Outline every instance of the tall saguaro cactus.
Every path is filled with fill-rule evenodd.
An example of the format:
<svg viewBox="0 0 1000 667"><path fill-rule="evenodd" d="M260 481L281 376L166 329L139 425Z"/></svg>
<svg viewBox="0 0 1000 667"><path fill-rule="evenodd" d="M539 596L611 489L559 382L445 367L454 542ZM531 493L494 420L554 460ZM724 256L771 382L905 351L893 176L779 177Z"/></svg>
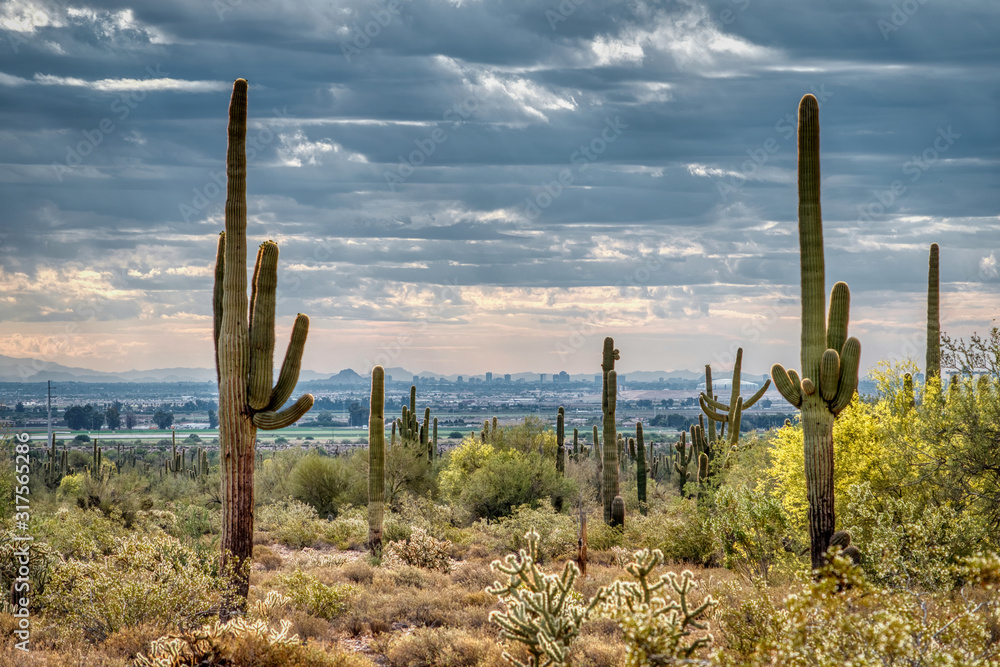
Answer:
<svg viewBox="0 0 1000 667"><path fill-rule="evenodd" d="M272 387L278 247L271 240L261 244L256 261L249 300L247 294L246 259L246 177L247 81L239 78L234 84L229 111L227 161L227 196L225 208L225 230L219 238L213 302L217 376L219 385L219 433L221 452L223 518L221 544L223 566L233 575L226 612L230 613L245 609L249 583L247 565L252 552L254 494L253 477L257 429L274 430L293 424L313 406L313 395L305 394L289 407L281 409L291 395L297 382L309 321L303 313L297 316L277 383Z"/></svg>
<svg viewBox="0 0 1000 667"><path fill-rule="evenodd" d="M855 337L847 337L850 297L849 288L845 282L836 282L831 293L829 313L825 319L825 276L820 193L819 133L818 102L814 96L806 95L799 104L798 149L799 230L800 246L802 320L801 345L802 376L777 364L772 367L771 374L777 389L794 407L800 408L803 427L812 567L817 568L823 565L825 553L835 530L833 467L833 426L837 415L850 403L857 388L861 346Z"/></svg>
<svg viewBox="0 0 1000 667"><path fill-rule="evenodd" d="M930 246L929 259L927 305L927 333L925 383L929 382L931 378L935 378L939 383L940 379L940 321L939 306L940 302L939 283L939 245L935 243Z"/></svg>
<svg viewBox="0 0 1000 667"><path fill-rule="evenodd" d="M602 486L605 524L612 525L612 503L619 494L619 467L615 418L617 393L617 376L613 363L620 358L619 350L615 349L613 338L607 337L604 342L602 361L602 369L604 378L602 398L603 426L603 471Z"/></svg>
<svg viewBox="0 0 1000 667"><path fill-rule="evenodd" d="M370 401L369 434L369 496L368 507L369 529L369 547L374 555L381 553L385 497L385 436L384 413L384 368L378 365L373 368Z"/></svg>
<svg viewBox="0 0 1000 667"><path fill-rule="evenodd" d="M743 350L740 346L737 351L733 372L730 403L726 404L716 400L709 394L703 392L699 398L700 405L704 413L710 420L708 433L710 442L715 432L715 426L710 421L717 421L729 426L729 447L735 446L739 443L740 425L742 411L751 407L765 394L771 383L770 379L754 394L748 399L744 401L740 395L741 381L741 367ZM714 456L715 451L708 451L709 459ZM710 367L706 366L707 374Z"/></svg>

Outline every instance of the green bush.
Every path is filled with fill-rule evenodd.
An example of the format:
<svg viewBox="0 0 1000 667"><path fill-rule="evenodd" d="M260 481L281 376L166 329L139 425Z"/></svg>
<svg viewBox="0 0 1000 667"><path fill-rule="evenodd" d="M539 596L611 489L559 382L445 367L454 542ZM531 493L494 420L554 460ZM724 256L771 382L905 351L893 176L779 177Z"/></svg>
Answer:
<svg viewBox="0 0 1000 667"><path fill-rule="evenodd" d="M260 507L257 511L255 530L262 531L267 531L274 540L292 547L300 547L312 546L320 534L318 516L313 507L292 498L287 499Z"/></svg>
<svg viewBox="0 0 1000 667"><path fill-rule="evenodd" d="M861 565L870 582L884 586L936 590L946 589L956 585L958 573L956 566L960 558L973 555L980 547L985 536L982 524L966 513L961 513L947 505L921 505L913 500L875 496L869 484L863 483L849 487L847 510L841 520L852 535L852 542L862 553Z"/></svg>
<svg viewBox="0 0 1000 667"><path fill-rule="evenodd" d="M474 518L493 520L510 514L515 507L526 504L536 508L542 499L565 499L577 496L576 485L556 470L554 456L544 458L536 451L523 452L519 450L480 443L474 438L468 438L450 456L441 475L441 487L454 503L468 510Z"/></svg>
<svg viewBox="0 0 1000 667"><path fill-rule="evenodd" d="M766 582L770 580L771 571L776 564L794 557L784 550L783 541L788 538L789 522L781 503L764 492L747 488L724 485L718 489L715 495L715 505L709 524L716 547L722 552L724 566L750 580L759 578Z"/></svg>
<svg viewBox="0 0 1000 667"><path fill-rule="evenodd" d="M977 601L975 593L968 597L921 594L875 588L863 578L860 569L837 557L823 575L787 597L772 617L774 624L760 635L760 644L751 651L742 646L738 655L718 655L715 663L722 665L785 665L791 667L839 667L846 664L896 666L927 665L995 665L1000 652L996 629L998 620L995 595Z"/></svg>
<svg viewBox="0 0 1000 667"><path fill-rule="evenodd" d="M41 600L41 606L49 617L59 619L59 624L81 630L91 640L102 640L115 631L145 623L160 623L166 618L181 625L216 606L220 600L221 582L212 576L213 563L201 561L196 553L171 536L155 532L145 535L134 534L116 540L115 546L107 558L93 561L70 560L56 565Z"/></svg>
<svg viewBox="0 0 1000 667"><path fill-rule="evenodd" d="M549 500L545 498L540 501L536 507L526 504L516 507L510 516L504 517L492 524L480 523L480 528L489 533L494 540L494 549L505 552L516 552L528 546L526 535L533 529L538 536L538 554L543 559L577 552L578 522L574 516L557 513Z"/></svg>
<svg viewBox="0 0 1000 667"><path fill-rule="evenodd" d="M351 478L354 473L350 468L346 459L338 457L334 458L311 453L300 460L291 471L290 485L293 497L313 507L320 516L337 515L340 507L344 503L347 490L352 482Z"/></svg>
<svg viewBox="0 0 1000 667"><path fill-rule="evenodd" d="M291 574L275 576L274 583L283 590L290 599L293 605L311 615L330 620L345 610L347 605L347 599L354 590L350 585L334 586L329 586L320 582L313 576L304 573L297 568Z"/></svg>

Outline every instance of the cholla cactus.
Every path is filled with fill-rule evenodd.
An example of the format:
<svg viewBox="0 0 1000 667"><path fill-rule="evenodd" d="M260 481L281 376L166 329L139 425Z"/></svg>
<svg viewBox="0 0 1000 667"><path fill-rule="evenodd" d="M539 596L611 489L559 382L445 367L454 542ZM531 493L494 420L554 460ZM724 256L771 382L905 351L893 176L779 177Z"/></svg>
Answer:
<svg viewBox="0 0 1000 667"><path fill-rule="evenodd" d="M644 667L648 665L678 664L689 661L698 649L708 646L714 639L707 633L696 638L690 637L695 630L708 631L708 625L703 619L706 613L716 603L709 595L697 606L688 597L696 585L693 574L686 570L679 576L673 572L668 572L657 579L652 579L652 571L664 560L661 550L643 550L636 553L632 561L624 567L637 581L616 581L597 595L603 598L600 608L601 615L618 621L626 648L625 667ZM668 594L668 584L676 596L676 601Z"/></svg>
<svg viewBox="0 0 1000 667"><path fill-rule="evenodd" d="M230 664L239 644L248 641L257 641L271 646L292 645L301 643L297 634L289 635L292 625L289 620L281 620L279 629L272 629L265 620L249 621L241 616L224 623L217 621L198 630L180 635L165 636L153 641L146 655L141 654L136 657L136 664L140 667L192 667L200 665L219 665Z"/></svg>
<svg viewBox="0 0 1000 667"><path fill-rule="evenodd" d="M586 605L579 602L580 594L573 590L573 584L580 573L575 563L567 560L561 575L543 573L537 566L539 534L532 530L526 536L528 547L506 557L504 561L496 560L491 565L493 571L510 576L506 584L497 581L486 591L500 597L507 610L490 612L490 620L499 624L501 639L519 642L525 646L529 655L528 662L523 662L506 652L502 655L505 660L518 667L560 667L567 664L571 642L579 635L580 628L603 598L601 591Z"/></svg>

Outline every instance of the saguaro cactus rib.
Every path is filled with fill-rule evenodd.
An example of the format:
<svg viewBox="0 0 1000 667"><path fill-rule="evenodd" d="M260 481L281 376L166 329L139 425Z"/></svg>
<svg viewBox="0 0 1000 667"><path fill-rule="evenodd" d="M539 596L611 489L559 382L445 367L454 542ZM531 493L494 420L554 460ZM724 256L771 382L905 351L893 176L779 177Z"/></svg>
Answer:
<svg viewBox="0 0 1000 667"><path fill-rule="evenodd" d="M930 246L929 256L927 307L927 333L926 366L925 376L928 381L933 378L940 382L940 319L939 262L939 245L935 243Z"/></svg>
<svg viewBox="0 0 1000 667"><path fill-rule="evenodd" d="M821 566L834 529L833 452L833 425L836 417L850 402L857 388L860 353L860 341L847 335L850 301L849 287L843 282L836 283L831 293L829 314L825 313L825 275L820 197L819 131L818 102L812 95L805 95L799 106L798 158L799 224L802 315L801 351L802 377L776 363L772 368L772 377L780 393L794 406L800 408L803 427L812 564L815 569Z"/></svg>
<svg viewBox="0 0 1000 667"><path fill-rule="evenodd" d="M272 429L289 425L302 416L314 403L311 395L303 395L293 405L279 411L296 385L309 319L299 315L277 385L272 388L274 335L273 329L276 293L278 248L271 240L262 244L255 264L252 308L247 294L246 259L246 171L247 81L238 78L234 84L229 111L227 159L227 196L225 208L225 232L220 236L213 294L214 332L219 390L219 424L222 477L223 514L221 546L224 566L234 577L223 615L244 609L249 585L246 565L252 551L253 517L253 471L257 428Z"/></svg>
<svg viewBox="0 0 1000 667"><path fill-rule="evenodd" d="M378 365L373 368L370 399L369 441L369 547L374 555L381 553L385 497L385 435L384 412L384 368Z"/></svg>

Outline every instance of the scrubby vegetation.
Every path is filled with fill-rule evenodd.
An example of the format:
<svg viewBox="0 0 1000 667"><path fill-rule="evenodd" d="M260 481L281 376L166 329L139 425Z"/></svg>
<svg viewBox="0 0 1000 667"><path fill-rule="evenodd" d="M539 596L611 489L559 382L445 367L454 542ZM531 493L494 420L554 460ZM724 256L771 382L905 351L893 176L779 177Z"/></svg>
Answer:
<svg viewBox="0 0 1000 667"><path fill-rule="evenodd" d="M824 577L810 575L800 427L796 424L748 436L694 497L681 497L674 479L648 479L647 512L629 511L623 530L605 525L594 458L567 459L564 474L555 474L556 434L536 420L498 428L493 438L470 437L429 469L435 483L401 491L386 505L382 559L369 555L366 507L367 458L363 453L336 457L292 447L259 464L250 611L242 625L218 621L225 583L218 566L220 523L216 469L204 479L177 479L133 471L34 492L31 586L32 653L56 664L195 664L207 654L218 655L216 664L389 665L502 665L504 652L528 665L532 650L490 618L516 609L509 600L530 588L508 586L509 575L490 566L511 554L530 554L536 573L554 581L577 565L580 499L589 520L586 576L574 576L563 604L586 613L561 640L569 665L659 664L656 651L673 651L705 664L955 664L990 664L1000 659L1000 633L998 533L983 498L996 482L996 450L983 449L994 423L968 417L1000 411L997 383L965 381L945 397L904 378L913 369L904 364L876 370L877 395L856 398L839 419L836 485L838 519L864 553L859 565L835 559ZM17 567L9 518L0 537L0 586L9 591ZM5 599L2 664L21 664L11 607ZM628 507L637 507L636 465L627 464L621 472L619 492ZM623 599L642 592L635 574L663 584L652 607ZM336 470L340 484L332 495L324 475L295 474L319 462ZM689 612L709 603L676 639L684 614L676 611L682 586ZM493 464L503 470L467 483ZM489 503L469 503L471 489ZM172 645L182 657L163 662ZM552 509L556 497L565 499L562 512Z"/></svg>

